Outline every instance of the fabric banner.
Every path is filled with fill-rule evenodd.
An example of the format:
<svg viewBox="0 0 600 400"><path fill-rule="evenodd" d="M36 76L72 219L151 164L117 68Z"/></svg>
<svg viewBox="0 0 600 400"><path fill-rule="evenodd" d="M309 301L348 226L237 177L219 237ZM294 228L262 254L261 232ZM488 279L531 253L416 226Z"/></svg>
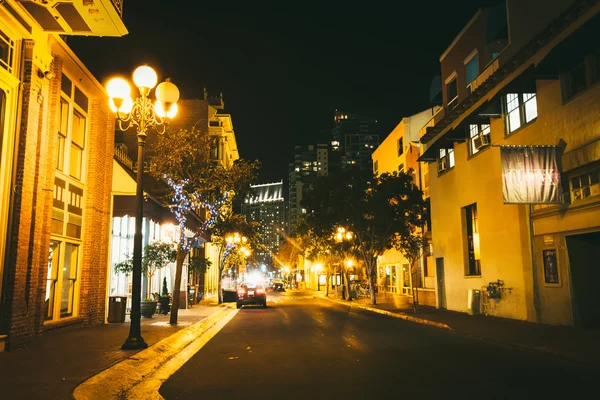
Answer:
<svg viewBox="0 0 600 400"><path fill-rule="evenodd" d="M562 203L562 192L559 166L557 158L562 149L557 146L501 146L502 179L503 183L503 196L505 204L557 204Z"/></svg>

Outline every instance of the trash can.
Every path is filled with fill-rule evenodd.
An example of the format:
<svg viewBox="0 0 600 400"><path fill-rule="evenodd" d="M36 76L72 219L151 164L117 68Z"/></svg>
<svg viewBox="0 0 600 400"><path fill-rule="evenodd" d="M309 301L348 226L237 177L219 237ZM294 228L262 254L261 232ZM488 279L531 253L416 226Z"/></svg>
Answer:
<svg viewBox="0 0 600 400"><path fill-rule="evenodd" d="M126 296L109 296L109 302L108 323L121 323L125 321L127 298Z"/></svg>

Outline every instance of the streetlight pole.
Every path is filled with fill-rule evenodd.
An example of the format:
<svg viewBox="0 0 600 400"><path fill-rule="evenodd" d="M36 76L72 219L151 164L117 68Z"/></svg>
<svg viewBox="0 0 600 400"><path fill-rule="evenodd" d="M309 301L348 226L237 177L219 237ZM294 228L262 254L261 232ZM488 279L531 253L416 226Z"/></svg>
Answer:
<svg viewBox="0 0 600 400"><path fill-rule="evenodd" d="M130 316L130 330L129 335L121 349L142 349L148 346L141 335L141 284L142 241L142 230L144 199L143 195L144 153L148 127L152 127L160 134L164 133L166 120L174 117L177 112L177 102L179 98L179 89L168 80L159 84L155 91L157 101L154 105L148 96L157 83L157 74L150 66L140 66L133 72L133 79L141 94L133 101L130 96L131 90L129 84L123 78L114 78L108 82L107 87L110 108L116 113L119 130L126 131L135 126L137 134L138 153L137 158L136 211L133 258L132 285L132 302Z"/></svg>

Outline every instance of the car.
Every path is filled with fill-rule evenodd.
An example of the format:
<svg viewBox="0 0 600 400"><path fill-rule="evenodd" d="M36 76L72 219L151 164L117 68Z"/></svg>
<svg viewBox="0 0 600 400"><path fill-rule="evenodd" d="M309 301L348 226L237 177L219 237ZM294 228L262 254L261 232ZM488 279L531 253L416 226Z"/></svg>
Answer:
<svg viewBox="0 0 600 400"><path fill-rule="evenodd" d="M274 291L280 291L280 292L284 291L284 283L282 280L278 279L273 279L271 285Z"/></svg>
<svg viewBox="0 0 600 400"><path fill-rule="evenodd" d="M265 289L262 285L258 284L250 283L242 283L237 291L237 297L236 306L239 310L244 305L260 305L264 308L268 307L267 306L267 298Z"/></svg>

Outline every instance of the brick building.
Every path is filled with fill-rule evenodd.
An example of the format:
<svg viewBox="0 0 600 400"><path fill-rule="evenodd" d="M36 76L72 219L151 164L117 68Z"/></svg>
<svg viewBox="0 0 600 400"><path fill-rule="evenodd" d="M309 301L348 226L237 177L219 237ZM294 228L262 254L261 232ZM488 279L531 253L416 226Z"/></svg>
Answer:
<svg viewBox="0 0 600 400"><path fill-rule="evenodd" d="M63 7L50 8L35 2L4 1L0 5L0 28L3 50L0 61L1 162L0 177L0 270L2 274L0 305L0 348L16 349L27 345L32 337L49 330L66 326L99 324L105 321L106 277L110 231L110 199L113 155L114 117L108 108L105 90L70 49L60 35L122 36L127 32L120 18L120 2L104 1L102 10L89 9L94 4L78 1L67 4L68 10ZM65 14L65 18L52 19L42 18L43 13ZM80 24L74 29L69 17L80 16ZM92 11L97 11L107 18L92 18Z"/></svg>

